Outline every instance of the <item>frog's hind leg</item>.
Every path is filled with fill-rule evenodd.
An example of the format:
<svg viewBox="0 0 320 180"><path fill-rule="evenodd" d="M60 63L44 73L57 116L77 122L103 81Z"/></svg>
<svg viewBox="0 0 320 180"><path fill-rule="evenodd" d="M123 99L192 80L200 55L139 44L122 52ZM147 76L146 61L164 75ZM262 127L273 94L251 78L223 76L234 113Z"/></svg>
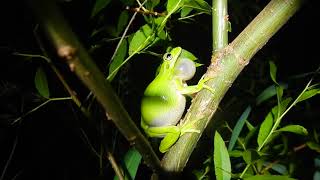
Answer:
<svg viewBox="0 0 320 180"><path fill-rule="evenodd" d="M159 148L160 152L164 153L164 152L168 151L173 144L175 144L175 143L178 139L180 137L180 133L168 133L163 139L160 144Z"/></svg>
<svg viewBox="0 0 320 180"><path fill-rule="evenodd" d="M181 134L181 131L179 127L175 126L164 126L162 127L150 127L146 129L146 132L148 136L153 137L164 137L160 144L159 148L160 152L164 153L165 152L177 141Z"/></svg>

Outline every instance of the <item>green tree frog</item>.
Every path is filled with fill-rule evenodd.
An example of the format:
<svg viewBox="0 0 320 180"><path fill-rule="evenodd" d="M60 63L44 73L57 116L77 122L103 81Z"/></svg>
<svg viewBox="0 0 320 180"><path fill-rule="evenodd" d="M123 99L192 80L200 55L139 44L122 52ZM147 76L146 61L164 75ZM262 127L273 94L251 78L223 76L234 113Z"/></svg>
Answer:
<svg viewBox="0 0 320 180"><path fill-rule="evenodd" d="M203 88L206 88L213 92L209 87L204 84L208 79L201 78L197 85L188 86L185 81L190 79L194 76L196 69L196 63L188 58L181 57L183 51L181 47L175 47L168 53L164 54L162 63L159 67L159 71L155 78L147 87L142 98L141 109L141 126L149 137L154 137L163 138L159 147L160 152L164 153L177 141L180 136L187 132L199 132L199 130L193 129L192 124L177 125L181 118L185 110L186 103L186 99L185 95L189 95L198 92Z"/></svg>

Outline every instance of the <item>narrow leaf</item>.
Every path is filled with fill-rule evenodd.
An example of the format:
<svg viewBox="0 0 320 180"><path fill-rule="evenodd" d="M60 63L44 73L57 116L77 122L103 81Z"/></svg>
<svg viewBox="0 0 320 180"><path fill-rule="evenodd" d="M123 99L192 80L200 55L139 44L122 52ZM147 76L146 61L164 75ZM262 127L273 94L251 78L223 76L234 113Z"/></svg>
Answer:
<svg viewBox="0 0 320 180"><path fill-rule="evenodd" d="M151 24L152 22L152 29L156 29L157 35L156 33L157 38L159 38L163 40L169 39L170 41L170 38L164 29L165 24L168 19L166 17L160 16L162 17L154 18L153 17Z"/></svg>
<svg viewBox="0 0 320 180"><path fill-rule="evenodd" d="M320 178L320 171L315 171L314 175L313 176L313 180L319 180Z"/></svg>
<svg viewBox="0 0 320 180"><path fill-rule="evenodd" d="M129 15L127 11L122 11L119 17L118 23L117 26L117 33L119 34L124 30L128 23L129 17Z"/></svg>
<svg viewBox="0 0 320 180"><path fill-rule="evenodd" d="M267 167L271 165L271 169L272 169L282 175L284 175L288 174L288 170L286 166L281 164L277 164L276 162L276 164L268 162L266 162L263 164L266 168Z"/></svg>
<svg viewBox="0 0 320 180"><path fill-rule="evenodd" d="M40 95L48 99L49 99L50 94L48 86L47 78L45 73L43 69L43 68L39 67L41 68L38 68L37 73L36 71L34 82L35 82L35 86L38 91Z"/></svg>
<svg viewBox="0 0 320 180"><path fill-rule="evenodd" d="M146 8L149 10L153 10L153 8L157 6L160 2L160 0L150 0L152 1L147 1L145 4Z"/></svg>
<svg viewBox="0 0 320 180"><path fill-rule="evenodd" d="M297 103L308 99L320 93L320 89L313 89L305 91L299 98L298 97Z"/></svg>
<svg viewBox="0 0 320 180"><path fill-rule="evenodd" d="M176 12L180 7L182 7L184 0L168 0L167 3L166 9L167 9L168 14L172 14Z"/></svg>
<svg viewBox="0 0 320 180"><path fill-rule="evenodd" d="M190 14L190 13L193 9L189 7L183 7L181 10L180 17L184 17Z"/></svg>
<svg viewBox="0 0 320 180"><path fill-rule="evenodd" d="M281 101L280 106L280 110L281 110L280 114L281 114L285 111L289 104L292 100L292 98L290 97L287 98ZM277 106L273 108L273 112L275 116L277 113L278 107Z"/></svg>
<svg viewBox="0 0 320 180"><path fill-rule="evenodd" d="M307 142L306 144L310 149L315 151L319 153L320 153L320 145L318 143L311 141Z"/></svg>
<svg viewBox="0 0 320 180"><path fill-rule="evenodd" d="M318 157L314 159L314 165L316 168L320 168L320 161L319 157Z"/></svg>
<svg viewBox="0 0 320 180"><path fill-rule="evenodd" d="M259 130L258 137L257 141L259 146L263 145L262 144L268 136L272 128L274 120L274 117L272 112L269 112L266 117L264 121L263 121Z"/></svg>
<svg viewBox="0 0 320 180"><path fill-rule="evenodd" d="M133 6L134 5L136 1L134 0L119 0L121 1L123 5L128 6Z"/></svg>
<svg viewBox="0 0 320 180"><path fill-rule="evenodd" d="M94 7L91 14L91 17L93 17L97 14L111 2L111 0L96 0L95 5L94 3Z"/></svg>
<svg viewBox="0 0 320 180"><path fill-rule="evenodd" d="M135 179L136 174L142 158L138 151L133 148L132 148L130 149L129 149L124 158L124 161L125 169L127 173L125 173L125 179ZM116 176L115 175L114 180L118 180L118 177Z"/></svg>
<svg viewBox="0 0 320 180"><path fill-rule="evenodd" d="M277 94L276 87L276 85L272 85L268 87L260 93L256 99L256 104L258 105L274 96ZM288 88L287 87L287 84L280 84L280 86L284 89Z"/></svg>
<svg viewBox="0 0 320 180"><path fill-rule="evenodd" d="M270 142L272 139L278 135L278 133L274 134L271 134L275 132L276 131L271 132L271 130L273 127L274 126L278 126L280 123L281 119L279 119L278 115L281 115L286 109L286 108L293 98L289 97L280 102L280 106L276 106L272 108L272 110L268 113L259 130L258 138L257 140L259 147L263 147L261 145L266 142L263 141L265 141ZM276 128L278 127L274 127L274 131ZM266 138L269 137L269 138L267 141Z"/></svg>
<svg viewBox="0 0 320 180"><path fill-rule="evenodd" d="M258 131L258 127L253 127L255 128L250 129L246 136L244 140L244 145L247 146L248 144L252 144L250 143L252 138L255 136L257 131Z"/></svg>
<svg viewBox="0 0 320 180"><path fill-rule="evenodd" d="M283 88L282 87L277 85L276 87L277 95L278 102L281 102L283 94Z"/></svg>
<svg viewBox="0 0 320 180"><path fill-rule="evenodd" d="M273 61L269 61L270 72L270 76L272 80L274 83L278 84L276 80L277 67L276 66Z"/></svg>
<svg viewBox="0 0 320 180"><path fill-rule="evenodd" d="M248 117L251 111L251 106L248 106L242 114L238 120L233 130L230 141L228 147L228 151L231 151L233 148L236 142L245 123L245 121Z"/></svg>
<svg viewBox="0 0 320 180"><path fill-rule="evenodd" d="M242 159L243 157L243 159L248 165L256 162L260 157L260 155L254 150L249 149L249 150L244 151L243 154Z"/></svg>
<svg viewBox="0 0 320 180"><path fill-rule="evenodd" d="M249 130L250 131L256 128L256 127L253 126L250 122L246 120L246 122L245 120L246 126Z"/></svg>
<svg viewBox="0 0 320 180"><path fill-rule="evenodd" d="M186 58L193 61L197 60L197 57L195 56L190 52L184 49L182 49L180 56L182 58Z"/></svg>
<svg viewBox="0 0 320 180"><path fill-rule="evenodd" d="M253 176L245 178L243 179L245 180L296 180L287 176L273 175L255 175L257 176Z"/></svg>
<svg viewBox="0 0 320 180"><path fill-rule="evenodd" d="M229 151L229 156L232 157L242 157L244 152L239 150L231 150L233 151Z"/></svg>
<svg viewBox="0 0 320 180"><path fill-rule="evenodd" d="M216 179L219 180L227 180L231 179L231 165L229 155L226 147L224 142L222 138L218 132L216 132L214 138L214 159L215 171Z"/></svg>
<svg viewBox="0 0 320 180"><path fill-rule="evenodd" d="M291 132L297 134L306 136L307 134L308 136L308 132L307 129L300 125L288 125L284 127L277 130L278 131L287 132Z"/></svg>
<svg viewBox="0 0 320 180"><path fill-rule="evenodd" d="M125 40L123 40L118 49L118 51L117 51L115 56L114 57L114 58L111 63L109 69L109 75L113 74L111 75L113 76L108 77L108 80L112 81L115 76L117 72L113 73L114 71L118 71L119 69L118 68L120 67L124 60L126 56L127 52L127 41ZM118 70L116 70L117 68Z"/></svg>
<svg viewBox="0 0 320 180"><path fill-rule="evenodd" d="M185 7L189 7L199 12L202 12L207 14L211 14L211 7L206 1L202 0L188 0L190 1L185 1L184 6Z"/></svg>
<svg viewBox="0 0 320 180"><path fill-rule="evenodd" d="M152 36L154 36L153 32L150 26L146 24L147 25L142 26L134 35L131 41L130 40L129 51L129 55L131 55L135 52L138 52L144 48L152 42L153 40Z"/></svg>

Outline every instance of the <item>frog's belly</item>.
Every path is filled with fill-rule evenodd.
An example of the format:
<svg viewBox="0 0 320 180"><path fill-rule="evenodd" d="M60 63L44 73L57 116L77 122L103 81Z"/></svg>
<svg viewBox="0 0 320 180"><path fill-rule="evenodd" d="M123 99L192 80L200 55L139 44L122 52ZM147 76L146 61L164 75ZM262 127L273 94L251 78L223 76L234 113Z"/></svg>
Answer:
<svg viewBox="0 0 320 180"><path fill-rule="evenodd" d="M178 123L182 116L184 112L186 104L186 98L182 95L177 95L176 97L175 95L175 100L173 104L164 106L163 107L158 109L158 113L155 113L151 121L147 121L149 122L149 126L154 127L175 125Z"/></svg>

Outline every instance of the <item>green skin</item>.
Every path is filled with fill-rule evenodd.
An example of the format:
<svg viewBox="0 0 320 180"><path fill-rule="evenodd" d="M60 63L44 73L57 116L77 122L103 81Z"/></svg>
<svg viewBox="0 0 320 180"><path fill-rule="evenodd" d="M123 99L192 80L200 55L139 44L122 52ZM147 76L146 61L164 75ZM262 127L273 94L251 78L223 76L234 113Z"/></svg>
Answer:
<svg viewBox="0 0 320 180"><path fill-rule="evenodd" d="M179 46L172 49L170 53L166 53L163 57L163 61L160 67L158 75L155 78L148 86L145 90L141 105L141 112L142 116L141 121L141 126L149 137L156 137L163 138L159 147L160 152L164 153L186 132L198 132L200 131L193 128L193 123L177 125L181 118L185 109L186 103L185 95L189 95L198 92L202 89L205 88L213 92L213 90L204 84L208 79L201 79L197 85L189 86L184 82L193 77L195 70L195 64L192 60L184 59L180 57L182 50ZM181 68L183 63L186 68ZM185 72L190 68L191 72Z"/></svg>

